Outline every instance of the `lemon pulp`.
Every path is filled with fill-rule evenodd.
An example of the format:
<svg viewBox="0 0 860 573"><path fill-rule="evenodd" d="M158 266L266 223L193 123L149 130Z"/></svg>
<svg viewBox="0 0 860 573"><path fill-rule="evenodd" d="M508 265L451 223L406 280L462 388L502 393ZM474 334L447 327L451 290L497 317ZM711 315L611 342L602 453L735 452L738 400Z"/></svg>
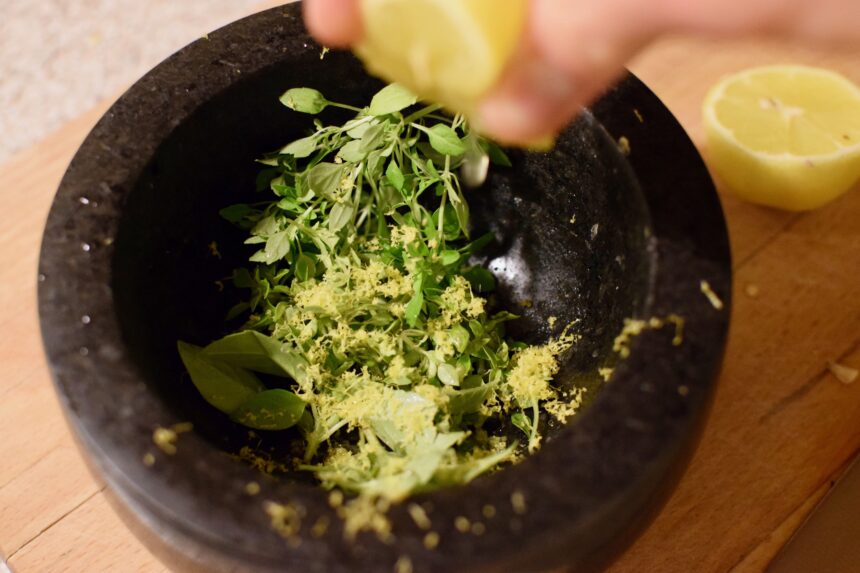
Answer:
<svg viewBox="0 0 860 573"><path fill-rule="evenodd" d="M495 84L518 44L525 25L527 0L371 0L362 0L361 7L364 24L364 40L354 49L370 72L392 82L402 84L423 99L438 102L455 111L471 115L480 97Z"/></svg>
<svg viewBox="0 0 860 573"><path fill-rule="evenodd" d="M852 187L860 177L860 89L842 76L832 71L801 66L770 66L752 69L727 77L711 89L704 102L703 115L712 167L740 197L757 203L792 210L813 209L828 203Z"/></svg>

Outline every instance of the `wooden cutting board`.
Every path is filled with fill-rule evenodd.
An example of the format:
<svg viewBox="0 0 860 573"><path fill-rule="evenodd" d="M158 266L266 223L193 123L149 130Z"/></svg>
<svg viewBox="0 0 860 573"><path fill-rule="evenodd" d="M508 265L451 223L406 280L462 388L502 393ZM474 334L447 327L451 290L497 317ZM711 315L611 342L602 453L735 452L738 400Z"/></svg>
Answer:
<svg viewBox="0 0 860 573"><path fill-rule="evenodd" d="M611 567L612 572L710 573L762 571L860 447L860 381L844 385L827 371L828 360L860 368L860 192L859 188L819 211L795 215L745 204L720 190L730 229L735 269L734 313L728 351L714 407L702 441L684 479L660 515L636 543ZM0 167L0 329L0 548L18 573L129 571L149 572L166 571L130 534L106 504L103 485L88 475L67 430L52 389L41 348L36 313L37 255L41 231L58 181L79 143L107 106L103 104ZM724 73L759 64L793 62L831 67L860 83L860 52L823 53L762 41L729 44L672 38L652 47L631 66L676 114L697 143L701 144L700 104L708 87Z"/></svg>

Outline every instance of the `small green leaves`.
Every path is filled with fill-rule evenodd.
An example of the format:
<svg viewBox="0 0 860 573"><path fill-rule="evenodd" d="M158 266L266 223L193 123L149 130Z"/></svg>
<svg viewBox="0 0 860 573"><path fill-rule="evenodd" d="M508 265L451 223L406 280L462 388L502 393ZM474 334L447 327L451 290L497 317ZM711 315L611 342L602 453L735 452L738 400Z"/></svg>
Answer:
<svg viewBox="0 0 860 573"><path fill-rule="evenodd" d="M305 402L293 393L282 389L272 389L259 392L243 403L231 414L231 418L236 422L248 427L261 430L283 430L294 426L301 418L305 409Z"/></svg>
<svg viewBox="0 0 860 573"><path fill-rule="evenodd" d="M454 250L444 250L440 255L442 264L446 266L454 265L460 261L461 255L458 251Z"/></svg>
<svg viewBox="0 0 860 573"><path fill-rule="evenodd" d="M205 348L205 355L210 358L219 360L231 365L236 366L263 373L279 376L288 376L298 381L304 380L307 361L297 354L285 349L282 343L253 330L246 330L225 337L212 343Z"/></svg>
<svg viewBox="0 0 860 573"><path fill-rule="evenodd" d="M293 88L284 93L280 99L281 103L292 110L313 115L318 114L330 104L319 91L309 88Z"/></svg>
<svg viewBox="0 0 860 573"><path fill-rule="evenodd" d="M381 123L370 127L361 135L359 150L366 154L379 148L384 142L386 131L386 124Z"/></svg>
<svg viewBox="0 0 860 573"><path fill-rule="evenodd" d="M316 151L317 147L317 142L315 136L310 136L295 141L282 148L280 151L281 154L290 155L297 159L302 158L306 158Z"/></svg>
<svg viewBox="0 0 860 573"><path fill-rule="evenodd" d="M316 275L316 266L314 260L306 254L301 254L294 264L294 272L297 279L304 282L312 278Z"/></svg>
<svg viewBox="0 0 860 573"><path fill-rule="evenodd" d="M331 207L328 217L328 226L331 231L336 232L345 227L353 218L353 208L351 204L345 203L337 203Z"/></svg>
<svg viewBox="0 0 860 573"><path fill-rule="evenodd" d="M215 357L206 355L201 348L181 341L177 345L180 356L194 384L204 399L210 404L222 412L229 413L233 411L257 393L264 390L264 386L254 375L247 371L219 360Z"/></svg>
<svg viewBox="0 0 860 573"><path fill-rule="evenodd" d="M315 131L265 156L255 187L265 197L221 210L224 218L251 232L245 244L254 245L253 266L233 272L233 284L245 297L230 309L231 326L244 321L239 330L202 348L179 343L182 360L203 397L237 423L258 430L279 431L296 426L304 441L304 451L292 451L327 488L338 487L363 494L399 500L413 493L466 482L512 459L519 444L505 436L503 445L491 433L512 424L526 432L529 450L539 447L539 412L554 411L546 400L563 397L544 386L522 398L531 378L525 357L530 348L504 338L504 323L514 315L488 312L482 296L496 288L492 273L467 262L494 238L490 233L469 244L469 196L483 191L474 187L463 192L464 164L478 160L482 178L489 161L510 165L501 149L472 132L462 116L449 117L437 105L415 106L416 96L396 84L381 90L366 108L326 100L318 91L308 88L291 89L281 98L285 105L302 113L317 114L330 106L355 112L343 125L327 125L312 117ZM530 356L537 371L554 368L544 352Z"/></svg>
<svg viewBox="0 0 860 573"><path fill-rule="evenodd" d="M415 327L424 304L424 297L423 292L419 291L414 294L405 308L404 318L411 327Z"/></svg>
<svg viewBox="0 0 860 573"><path fill-rule="evenodd" d="M399 166L393 161L388 164L386 171L386 178L391 185L396 189L402 192L404 189L405 181L405 177Z"/></svg>
<svg viewBox="0 0 860 573"><path fill-rule="evenodd" d="M505 167L512 167L512 164L509 158L502 149L502 148L493 142L486 139L481 139L480 145L485 150L491 161L494 164Z"/></svg>
<svg viewBox="0 0 860 573"><path fill-rule="evenodd" d="M478 412L493 390L492 386L488 384L483 384L475 388L447 391L446 393L449 398L449 410L454 415L468 414Z"/></svg>
<svg viewBox="0 0 860 573"><path fill-rule="evenodd" d="M459 156L464 154L466 150L466 146L451 127L444 124L440 123L428 128L422 128L422 131L427 133L431 147L440 154L450 156Z"/></svg>
<svg viewBox="0 0 860 573"><path fill-rule="evenodd" d="M532 429L532 425L529 419L521 412L517 412L511 416L511 423L516 427L523 431L527 438L531 439L533 430Z"/></svg>
<svg viewBox="0 0 860 573"><path fill-rule="evenodd" d="M459 386L461 377L462 375L455 366L446 363L442 363L437 368L437 376L442 383L448 386Z"/></svg>
<svg viewBox="0 0 860 573"><path fill-rule="evenodd" d="M317 196L333 201L337 199L338 193L344 173L344 169L342 165L324 162L318 164L312 168L308 174L307 179L309 189Z"/></svg>
<svg viewBox="0 0 860 573"><path fill-rule="evenodd" d="M390 84L381 90L373 97L368 111L370 115L377 116L382 116L401 111L417 102L417 97L415 96L405 88L397 84Z"/></svg>
<svg viewBox="0 0 860 573"><path fill-rule="evenodd" d="M461 273L469 282L475 292L480 294L495 291L496 282L495 277L487 270L479 266L474 266Z"/></svg>
<svg viewBox="0 0 860 573"><path fill-rule="evenodd" d="M234 224L238 224L244 220L249 215L255 211L249 206L245 204L237 204L221 209L219 212L220 216L229 222Z"/></svg>

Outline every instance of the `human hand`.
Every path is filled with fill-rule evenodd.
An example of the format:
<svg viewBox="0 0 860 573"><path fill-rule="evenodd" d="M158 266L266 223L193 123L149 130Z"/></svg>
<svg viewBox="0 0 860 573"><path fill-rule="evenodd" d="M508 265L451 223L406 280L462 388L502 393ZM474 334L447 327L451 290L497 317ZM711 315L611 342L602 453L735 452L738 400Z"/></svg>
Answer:
<svg viewBox="0 0 860 573"><path fill-rule="evenodd" d="M482 132L504 143L521 144L531 142L563 128L578 112L621 74L625 63L638 51L662 34L673 32L715 36L733 36L757 34L779 35L803 40L854 43L860 43L860 2L850 0L700 0L531 0L527 27L520 48L497 85L485 96L473 121ZM361 40L362 28L358 0L305 0L305 17L310 32L328 47L347 47Z"/></svg>

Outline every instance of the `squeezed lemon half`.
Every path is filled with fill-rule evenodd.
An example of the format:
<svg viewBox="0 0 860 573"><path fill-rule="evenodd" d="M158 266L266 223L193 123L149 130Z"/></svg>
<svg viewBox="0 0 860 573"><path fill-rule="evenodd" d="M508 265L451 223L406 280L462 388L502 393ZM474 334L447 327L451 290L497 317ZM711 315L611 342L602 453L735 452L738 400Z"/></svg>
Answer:
<svg viewBox="0 0 860 573"><path fill-rule="evenodd" d="M453 111L472 116L480 99L497 81L518 44L526 23L527 0L362 0L361 7L364 24L364 39L355 50L371 73L404 86L423 99L441 103Z"/></svg>
<svg viewBox="0 0 860 573"><path fill-rule="evenodd" d="M752 202L795 211L814 209L831 201L852 187L860 178L860 88L836 72L810 67L785 65L754 68L725 78L711 89L704 102L703 114L711 166L737 195Z"/></svg>

